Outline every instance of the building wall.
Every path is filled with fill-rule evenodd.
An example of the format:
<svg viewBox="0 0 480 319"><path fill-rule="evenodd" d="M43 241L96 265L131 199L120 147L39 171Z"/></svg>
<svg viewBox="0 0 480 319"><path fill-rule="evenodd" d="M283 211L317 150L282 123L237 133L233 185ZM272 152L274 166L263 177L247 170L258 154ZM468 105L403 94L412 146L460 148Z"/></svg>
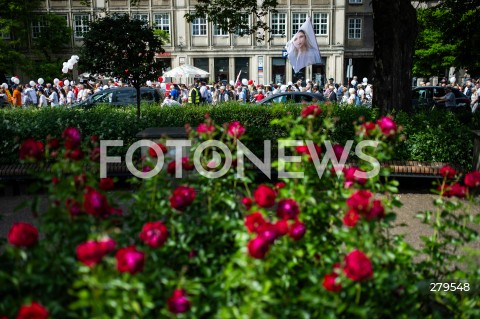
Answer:
<svg viewBox="0 0 480 319"><path fill-rule="evenodd" d="M131 6L129 0L92 0L90 7L82 6L78 0L46 0L44 10L65 16L74 31L71 41L72 53L76 53L82 44L81 38L75 36L75 23L78 15L89 15L93 20L109 12L148 15L149 24L154 24L155 14L168 14L171 38L171 42L163 47L167 53L157 56L168 62L170 67L175 67L183 63L193 64L196 62L208 67L210 74L210 82L226 75L228 81L235 80L240 69L242 70L241 78L246 75L257 83L266 84L280 79L286 83L295 77L288 60L282 62L282 51L286 43L292 37L292 15L305 13L308 17L316 13L327 14L327 35L317 35L317 40L325 66L308 66L304 75L305 79L319 79L320 73L322 81L333 76L337 82L345 82L346 66L349 58L373 59L373 17L369 0L364 0L359 4L351 4L352 0L279 0L277 10L286 15L286 35L266 37L268 41L257 43L254 35L242 37L232 34L218 36L213 34L213 25L207 22L207 35L192 35L192 27L183 18L184 14L193 10L197 0L141 0L137 6ZM362 20L361 38L356 39L349 38L349 18L358 18ZM283 67L285 71L282 77L278 77ZM264 18L271 23L271 14ZM253 16L250 16L250 23L254 23Z"/></svg>

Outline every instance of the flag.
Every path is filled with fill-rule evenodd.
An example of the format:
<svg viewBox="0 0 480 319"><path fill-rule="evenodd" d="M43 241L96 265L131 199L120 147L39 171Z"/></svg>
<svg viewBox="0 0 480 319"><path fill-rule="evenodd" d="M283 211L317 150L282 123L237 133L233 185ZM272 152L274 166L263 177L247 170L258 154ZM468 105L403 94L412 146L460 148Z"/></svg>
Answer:
<svg viewBox="0 0 480 319"><path fill-rule="evenodd" d="M302 69L307 66L315 64L320 64L321 62L320 52L318 46L310 17L307 17L307 19L297 32L287 43L285 48L286 48L288 54L288 58L295 72L298 73Z"/></svg>

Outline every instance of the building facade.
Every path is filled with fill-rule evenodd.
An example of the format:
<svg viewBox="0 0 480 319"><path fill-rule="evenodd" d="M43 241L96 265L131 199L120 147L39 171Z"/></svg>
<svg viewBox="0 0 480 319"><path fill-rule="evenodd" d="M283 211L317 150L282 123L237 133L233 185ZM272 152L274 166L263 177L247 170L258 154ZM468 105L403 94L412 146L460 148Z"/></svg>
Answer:
<svg viewBox="0 0 480 319"><path fill-rule="evenodd" d="M240 72L240 78L251 79L260 84L294 81L299 78L310 79L324 83L326 79L333 77L338 82L345 82L348 63L353 64L353 74L362 77L371 77L373 69L373 15L369 0L278 0L277 13L269 13L266 18L272 31L263 42L256 42L256 35L240 36L238 34L225 32L205 19L197 19L191 23L187 23L184 18L185 14L193 11L197 0L141 0L138 4L132 7L129 0L92 0L90 6L85 6L78 0L46 0L42 10L64 16L68 24L74 30L70 45L73 55L82 44L83 34L87 31L89 22L103 16L107 13L127 13L135 18L143 20L154 28L166 31L170 34L170 43L164 45L165 52L158 54L157 58L163 60L167 70L185 63L194 65L211 73L208 81L224 81L229 82L236 79ZM322 64L310 66L295 75L284 53L284 46L304 22L307 16L311 17L322 58ZM255 23L253 15L245 13L245 18L251 23ZM41 25L33 26L32 30L39 29Z"/></svg>

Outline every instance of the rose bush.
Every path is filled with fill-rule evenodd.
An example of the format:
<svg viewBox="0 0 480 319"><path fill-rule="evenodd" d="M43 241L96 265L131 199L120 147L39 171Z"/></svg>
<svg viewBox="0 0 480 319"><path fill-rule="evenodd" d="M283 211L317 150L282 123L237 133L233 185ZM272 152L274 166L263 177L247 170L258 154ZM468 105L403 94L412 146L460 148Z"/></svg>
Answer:
<svg viewBox="0 0 480 319"><path fill-rule="evenodd" d="M480 221L472 211L479 184L479 172L472 172L463 177L447 167L437 189L436 212L421 212L418 216L432 227L433 235L423 237L425 244L419 251L410 246L401 235L391 235L395 220L394 207L402 205L396 196L398 182L390 178L387 170L381 169L378 175L368 178L366 174L376 168L371 162L360 161L354 166L344 166L338 162L346 148L335 141L325 143L337 126L330 109L310 104L297 117L286 117L272 122L290 133L287 139L301 142L286 149L295 160L289 161L281 158L272 164L279 171L302 174L301 178L282 178L276 183L267 183L248 169L245 177L238 177L235 165L220 178L208 178L209 174L219 172L222 163L239 163L236 145L249 134L243 124L237 121L217 126L207 114L204 125L186 130L193 141L189 156L176 165L171 162L155 177L142 180L133 178L129 189L117 189L117 179L99 179L99 142L97 138L83 137L78 129L69 126L59 137L50 137L46 142L27 140L20 146L22 160L36 162L40 168L36 172L46 193L47 209L41 212L32 204L38 227L20 222L14 225L0 250L0 317L17 318L154 318L178 316L197 318L452 318L480 316L478 290L475 281L480 275L478 267L470 268L472 255L460 250L468 243L478 239L478 234L472 224ZM383 117L374 122L358 122L355 129L357 143L367 139L376 145L363 148L365 154L379 160L391 160L396 145L401 139L401 129L392 118ZM200 164L205 170L201 174L192 171L192 157L200 142L220 139L233 154L233 158L213 157L215 148L207 148L202 153ZM136 168L144 172L152 171L159 152L168 153L163 139L158 148L134 155ZM439 293L430 292L429 282L469 282L470 291ZM322 158L329 155L338 160L322 166ZM171 176L181 170L184 178ZM41 169L48 161L49 169Z"/></svg>

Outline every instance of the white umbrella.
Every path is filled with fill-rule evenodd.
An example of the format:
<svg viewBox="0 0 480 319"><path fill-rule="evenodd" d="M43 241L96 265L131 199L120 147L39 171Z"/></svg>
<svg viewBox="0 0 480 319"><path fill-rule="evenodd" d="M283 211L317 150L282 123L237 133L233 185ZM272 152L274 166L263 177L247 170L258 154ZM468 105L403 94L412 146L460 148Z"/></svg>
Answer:
<svg viewBox="0 0 480 319"><path fill-rule="evenodd" d="M163 74L163 77L193 77L198 78L203 77L209 75L209 73L208 72L193 66L191 65L186 64L179 66Z"/></svg>

